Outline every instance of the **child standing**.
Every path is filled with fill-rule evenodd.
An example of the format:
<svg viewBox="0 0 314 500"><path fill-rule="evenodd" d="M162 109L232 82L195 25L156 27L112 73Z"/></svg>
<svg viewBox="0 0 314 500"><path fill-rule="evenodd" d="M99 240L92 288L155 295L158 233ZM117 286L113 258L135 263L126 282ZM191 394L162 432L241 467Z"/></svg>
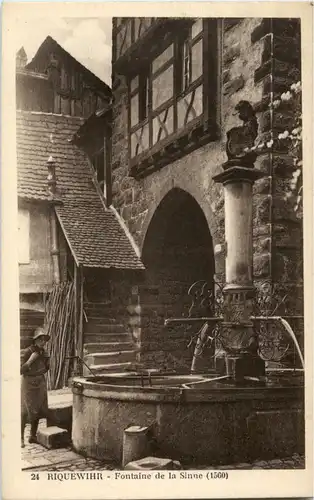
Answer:
<svg viewBox="0 0 314 500"><path fill-rule="evenodd" d="M22 351L21 356L21 446L24 447L24 436L25 426L28 421L31 425L31 433L29 439L29 443L36 443L37 439L36 435L40 418L47 418L48 409L47 388L45 375L49 369L49 356L44 348L49 338L44 329L40 327L35 330L33 338L33 344L28 348Z"/></svg>

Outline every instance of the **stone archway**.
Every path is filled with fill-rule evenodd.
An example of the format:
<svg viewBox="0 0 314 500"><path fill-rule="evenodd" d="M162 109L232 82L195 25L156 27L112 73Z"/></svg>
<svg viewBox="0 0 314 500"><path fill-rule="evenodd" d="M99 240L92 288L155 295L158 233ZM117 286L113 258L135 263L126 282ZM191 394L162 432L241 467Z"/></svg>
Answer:
<svg viewBox="0 0 314 500"><path fill-rule="evenodd" d="M212 288L215 269L212 239L204 213L194 198L185 191L174 187L163 199L157 208L151 220L145 236L142 253L142 258L146 269L145 282L140 288L140 298L142 314L141 349L141 362L152 368L164 368L189 369L191 364L193 349L187 347L190 337L203 325L199 324L192 326L181 324L171 328L164 328L164 320L168 318L188 316L189 307L191 303L187 293L191 284L198 280L206 280ZM208 356L207 369L213 364L212 359ZM209 315L212 311L206 311Z"/></svg>

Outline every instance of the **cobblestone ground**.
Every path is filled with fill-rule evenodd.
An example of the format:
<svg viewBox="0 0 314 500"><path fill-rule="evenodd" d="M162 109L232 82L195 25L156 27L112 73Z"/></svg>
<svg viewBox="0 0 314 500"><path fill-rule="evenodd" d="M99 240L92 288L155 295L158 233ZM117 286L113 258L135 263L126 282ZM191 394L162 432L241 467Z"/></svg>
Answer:
<svg viewBox="0 0 314 500"><path fill-rule="evenodd" d="M25 435L25 448L22 448L22 470L33 471L51 471L98 470L110 470L117 469L116 465L110 461L100 461L89 458L85 458L73 451L70 447L66 448L54 449L49 450L38 444L29 444L28 441L30 428L27 425ZM40 426L45 425L41 423Z"/></svg>
<svg viewBox="0 0 314 500"><path fill-rule="evenodd" d="M29 427L27 426L25 438L25 447L22 451L22 469L26 471L73 471L118 470L122 467L109 460L101 461L89 458L85 458L75 452L70 448L65 448L48 450L38 444L28 444ZM192 469L204 470L208 469L215 470L238 470L267 469L301 469L305 468L305 458L295 453L292 457L270 460L271 461L258 460L252 463L241 463L229 465L217 466L213 467L209 465L205 465L189 467L184 468L194 470Z"/></svg>
<svg viewBox="0 0 314 500"><path fill-rule="evenodd" d="M237 469L235 470L269 469L305 469L305 458L295 453L292 457L288 457L279 459L275 459L268 461L261 460L257 460L250 464L248 463L239 463L231 465L226 465L217 467L199 466L196 468L199 469L227 470Z"/></svg>

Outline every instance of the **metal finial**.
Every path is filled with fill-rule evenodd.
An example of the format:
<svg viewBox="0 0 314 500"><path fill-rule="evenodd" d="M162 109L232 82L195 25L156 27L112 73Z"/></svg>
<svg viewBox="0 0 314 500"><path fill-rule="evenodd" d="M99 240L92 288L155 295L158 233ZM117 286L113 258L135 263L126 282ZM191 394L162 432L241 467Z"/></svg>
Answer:
<svg viewBox="0 0 314 500"><path fill-rule="evenodd" d="M54 158L50 155L47 161L48 177L47 175L48 190L51 195L54 195L56 191L56 186L57 182L55 170L56 166Z"/></svg>

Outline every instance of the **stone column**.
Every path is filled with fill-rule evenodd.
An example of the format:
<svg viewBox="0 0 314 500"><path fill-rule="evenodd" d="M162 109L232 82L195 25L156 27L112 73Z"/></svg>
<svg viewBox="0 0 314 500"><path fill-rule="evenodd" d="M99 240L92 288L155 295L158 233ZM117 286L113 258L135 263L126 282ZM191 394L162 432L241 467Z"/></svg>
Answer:
<svg viewBox="0 0 314 500"><path fill-rule="evenodd" d="M241 165L241 160L229 160L224 166L224 171L213 178L215 182L223 184L225 201L225 228L226 258L225 265L226 283L224 289L224 319L221 330L221 345L225 358L225 370L235 382L242 383L246 380L257 380L265 374L264 362L257 356L257 341L251 320L253 300L255 291L253 283L253 240L252 201L252 187L254 182L263 175L252 167Z"/></svg>
<svg viewBox="0 0 314 500"><path fill-rule="evenodd" d="M246 181L246 179L238 181L235 176L235 179L227 179L224 183L225 213L225 229L226 257L225 265L226 287L243 286L252 286L252 268L253 264L252 247L252 183ZM230 174L236 175L234 169Z"/></svg>

